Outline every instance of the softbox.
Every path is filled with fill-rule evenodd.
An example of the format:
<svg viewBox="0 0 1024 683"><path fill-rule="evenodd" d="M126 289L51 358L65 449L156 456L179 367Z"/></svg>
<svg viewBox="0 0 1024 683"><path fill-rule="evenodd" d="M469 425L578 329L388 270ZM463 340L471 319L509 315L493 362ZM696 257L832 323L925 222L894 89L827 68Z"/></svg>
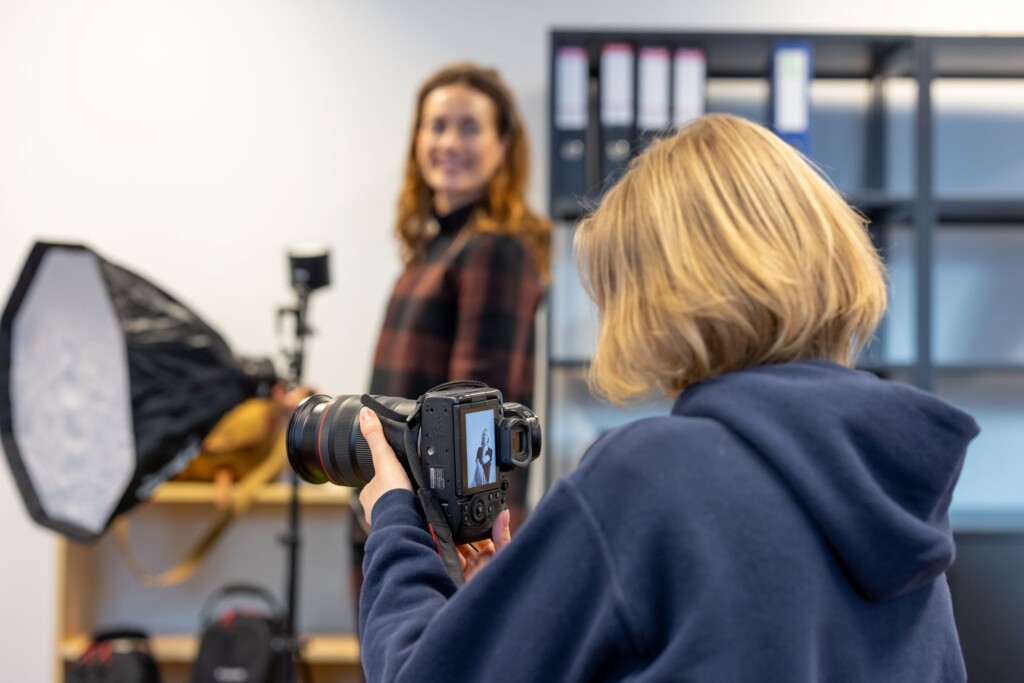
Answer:
<svg viewBox="0 0 1024 683"><path fill-rule="evenodd" d="M199 451L201 440L227 411L255 392L257 382L231 353L223 338L178 300L140 276L108 262L84 245L40 243L34 244L8 302L0 324L0 429L4 451L29 513L39 523L78 541L92 541L104 532L113 518L149 496L154 488L185 466Z"/></svg>

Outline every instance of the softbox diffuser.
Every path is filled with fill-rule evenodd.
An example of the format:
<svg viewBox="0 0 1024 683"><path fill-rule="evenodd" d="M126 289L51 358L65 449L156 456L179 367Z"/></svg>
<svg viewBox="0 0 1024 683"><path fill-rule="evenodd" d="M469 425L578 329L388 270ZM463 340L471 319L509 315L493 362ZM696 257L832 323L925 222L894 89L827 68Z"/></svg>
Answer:
<svg viewBox="0 0 1024 683"><path fill-rule="evenodd" d="M154 488L183 467L198 451L202 439L222 415L253 393L254 385L220 335L176 299L138 275L110 263L83 245L35 243L7 304L0 325L0 429L4 451L29 512L37 522L76 540L89 541L101 536L113 518L149 496Z"/></svg>

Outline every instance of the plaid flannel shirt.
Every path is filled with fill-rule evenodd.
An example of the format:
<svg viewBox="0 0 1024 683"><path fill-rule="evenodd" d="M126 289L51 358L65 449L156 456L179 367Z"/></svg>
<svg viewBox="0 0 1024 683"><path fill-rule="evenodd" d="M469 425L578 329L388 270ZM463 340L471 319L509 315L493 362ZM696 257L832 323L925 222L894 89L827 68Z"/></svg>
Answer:
<svg viewBox="0 0 1024 683"><path fill-rule="evenodd" d="M502 391L505 400L531 404L534 379L535 316L543 291L538 270L527 247L514 235L477 232L463 228L471 215L472 206L440 220L440 232L421 256L409 264L394 287L377 347L370 393L413 398L446 381L464 379L481 381Z"/></svg>

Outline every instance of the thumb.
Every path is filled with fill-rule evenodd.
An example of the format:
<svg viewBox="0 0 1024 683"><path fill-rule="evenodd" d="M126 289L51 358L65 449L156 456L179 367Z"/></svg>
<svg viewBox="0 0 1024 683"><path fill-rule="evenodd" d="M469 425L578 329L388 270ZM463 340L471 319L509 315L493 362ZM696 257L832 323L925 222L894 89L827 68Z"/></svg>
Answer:
<svg viewBox="0 0 1024 683"><path fill-rule="evenodd" d="M507 508L499 514L492 529L492 539L496 552L500 551L511 542L510 521L510 512Z"/></svg>
<svg viewBox="0 0 1024 683"><path fill-rule="evenodd" d="M397 463L397 459L392 448L387 442L383 432L383 428L377 415L370 408L362 407L359 414L360 430L370 448L375 472L379 473L382 467L388 467L392 461Z"/></svg>

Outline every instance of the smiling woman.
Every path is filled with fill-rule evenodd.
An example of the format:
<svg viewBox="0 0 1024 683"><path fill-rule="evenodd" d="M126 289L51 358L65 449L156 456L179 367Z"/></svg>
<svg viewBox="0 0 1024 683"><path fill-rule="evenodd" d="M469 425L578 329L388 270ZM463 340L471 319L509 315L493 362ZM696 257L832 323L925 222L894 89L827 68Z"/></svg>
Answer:
<svg viewBox="0 0 1024 683"><path fill-rule="evenodd" d="M422 121L415 135L415 149L416 161L425 183L434 193L434 209L440 215L446 215L455 209L475 203L503 163L508 140L499 133L496 121L496 106L488 96L461 82L439 87L428 94L422 105Z"/></svg>
<svg viewBox="0 0 1024 683"><path fill-rule="evenodd" d="M534 375L534 319L548 275L550 222L534 213L524 200L528 173L527 136L510 90L495 70L463 62L444 68L427 79L419 90L395 229L406 266L394 287L375 354L370 394L416 398L437 385L453 380L478 380L500 390L505 400L531 405ZM525 470L515 471L508 496L513 528L522 520L526 485ZM353 528L355 576L358 580L361 560L360 528Z"/></svg>

